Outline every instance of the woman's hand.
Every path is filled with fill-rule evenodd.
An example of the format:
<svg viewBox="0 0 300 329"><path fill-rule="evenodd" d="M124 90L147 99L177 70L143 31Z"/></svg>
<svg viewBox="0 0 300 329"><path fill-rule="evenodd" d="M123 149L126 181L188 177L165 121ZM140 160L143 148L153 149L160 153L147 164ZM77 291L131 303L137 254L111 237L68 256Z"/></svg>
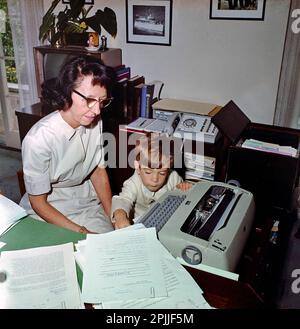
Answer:
<svg viewBox="0 0 300 329"><path fill-rule="evenodd" d="M82 234L89 234L94 233L96 232L92 232L88 230L85 226L80 226L79 231L78 232Z"/></svg>

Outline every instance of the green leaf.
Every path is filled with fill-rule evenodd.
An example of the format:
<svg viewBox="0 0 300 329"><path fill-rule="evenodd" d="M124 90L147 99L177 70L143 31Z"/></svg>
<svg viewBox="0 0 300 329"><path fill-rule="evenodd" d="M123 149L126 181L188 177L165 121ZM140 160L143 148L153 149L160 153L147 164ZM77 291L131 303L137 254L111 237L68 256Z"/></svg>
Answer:
<svg viewBox="0 0 300 329"><path fill-rule="evenodd" d="M71 0L70 3L70 18L77 19L81 12L85 2L84 0Z"/></svg>
<svg viewBox="0 0 300 329"><path fill-rule="evenodd" d="M117 24L115 12L111 9L106 7L105 6L104 11L98 9L94 16L85 19L86 24L92 28L95 31L99 33L100 36L101 32L101 26L113 37L115 37L117 33Z"/></svg>
<svg viewBox="0 0 300 329"><path fill-rule="evenodd" d="M68 22L69 16L64 12L59 12L58 16L57 17L57 21L56 25L59 32L63 33L64 30Z"/></svg>
<svg viewBox="0 0 300 329"><path fill-rule="evenodd" d="M64 33L70 33L74 32L79 33L83 33L84 31L79 25L78 23L70 22L68 22L64 30Z"/></svg>
<svg viewBox="0 0 300 329"><path fill-rule="evenodd" d="M54 16L53 12L60 0L54 0L46 13L43 18L42 23L39 29L39 39L41 40L43 39L44 41L51 28L52 27L54 27Z"/></svg>
<svg viewBox="0 0 300 329"><path fill-rule="evenodd" d="M39 29L39 39L43 41L45 40L45 34L46 36L53 27L54 29L55 23L55 18L54 14L49 14L43 18L43 20L42 24Z"/></svg>
<svg viewBox="0 0 300 329"><path fill-rule="evenodd" d="M104 8L103 20L102 25L107 32L113 37L115 38L117 34L117 23L116 16L115 12L111 9L107 7Z"/></svg>

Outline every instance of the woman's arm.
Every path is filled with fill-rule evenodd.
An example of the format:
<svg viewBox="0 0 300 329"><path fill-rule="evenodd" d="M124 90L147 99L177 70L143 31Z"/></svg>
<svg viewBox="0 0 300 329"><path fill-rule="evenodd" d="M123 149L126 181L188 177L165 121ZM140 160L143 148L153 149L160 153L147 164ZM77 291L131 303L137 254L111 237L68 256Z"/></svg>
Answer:
<svg viewBox="0 0 300 329"><path fill-rule="evenodd" d="M92 233L83 226L81 226L71 221L55 208L47 201L47 194L36 195L32 195L28 194L29 198L32 208L36 213L38 215L47 222L51 224L54 224L59 226L73 231L82 233L86 234L88 233Z"/></svg>
<svg viewBox="0 0 300 329"><path fill-rule="evenodd" d="M110 217L111 210L112 194L109 179L105 168L99 167L97 167L91 176L91 181L101 202L103 207L106 214Z"/></svg>

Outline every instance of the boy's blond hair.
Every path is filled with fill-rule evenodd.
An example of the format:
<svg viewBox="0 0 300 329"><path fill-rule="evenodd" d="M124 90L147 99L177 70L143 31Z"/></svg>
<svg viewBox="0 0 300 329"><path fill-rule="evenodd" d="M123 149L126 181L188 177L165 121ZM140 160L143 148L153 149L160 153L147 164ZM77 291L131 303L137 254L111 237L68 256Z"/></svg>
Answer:
<svg viewBox="0 0 300 329"><path fill-rule="evenodd" d="M136 149L135 147L136 155L136 161L138 161L140 166L142 166L154 169L167 168L171 168L174 160L173 149L174 148L173 141L169 139L166 135L155 133L148 133L137 140Z"/></svg>

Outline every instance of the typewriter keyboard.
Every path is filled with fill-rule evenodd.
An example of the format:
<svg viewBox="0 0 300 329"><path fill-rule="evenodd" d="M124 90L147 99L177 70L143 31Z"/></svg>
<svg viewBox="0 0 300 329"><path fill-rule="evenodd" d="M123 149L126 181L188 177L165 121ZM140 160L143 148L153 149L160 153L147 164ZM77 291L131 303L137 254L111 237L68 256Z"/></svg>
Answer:
<svg viewBox="0 0 300 329"><path fill-rule="evenodd" d="M169 195L160 203L158 202L143 216L139 222L143 224L146 227L155 227L158 234L161 229L167 222L169 219L184 200L186 196L184 195Z"/></svg>

